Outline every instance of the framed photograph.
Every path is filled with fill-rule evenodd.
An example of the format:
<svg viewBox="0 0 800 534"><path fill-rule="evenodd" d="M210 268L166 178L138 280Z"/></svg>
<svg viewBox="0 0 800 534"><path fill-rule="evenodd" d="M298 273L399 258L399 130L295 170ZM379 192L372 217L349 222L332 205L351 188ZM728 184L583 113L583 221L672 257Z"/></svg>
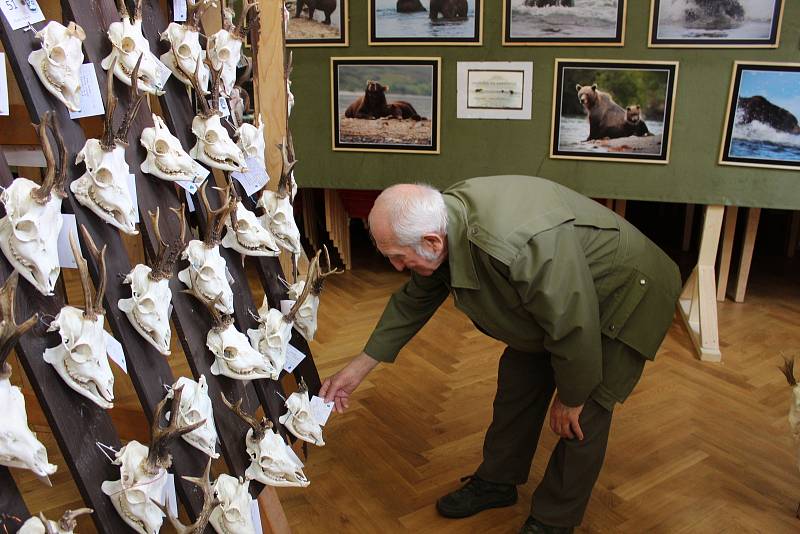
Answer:
<svg viewBox="0 0 800 534"><path fill-rule="evenodd" d="M457 117L468 119L531 119L533 62L457 62Z"/></svg>
<svg viewBox="0 0 800 534"><path fill-rule="evenodd" d="M424 4L419 0L369 0L369 45L482 45L483 0L427 0Z"/></svg>
<svg viewBox="0 0 800 534"><path fill-rule="evenodd" d="M440 57L332 57L331 61L332 99L332 134L333 150L421 153L439 153L440 103Z"/></svg>
<svg viewBox="0 0 800 534"><path fill-rule="evenodd" d="M732 80L719 164L800 170L800 125L797 120L800 115L800 63L779 63L735 62L733 69Z"/></svg>
<svg viewBox="0 0 800 534"><path fill-rule="evenodd" d="M550 157L556 158L653 163L668 164L678 67L676 62L562 59L555 59L553 114Z"/></svg>
<svg viewBox="0 0 800 534"><path fill-rule="evenodd" d="M290 15L286 37L287 46L326 47L349 46L348 31L348 0L287 0L286 5Z"/></svg>
<svg viewBox="0 0 800 534"><path fill-rule="evenodd" d="M755 48L759 47L774 48L778 47L780 29L784 0L651 0L651 12L649 38L649 47L726 47Z"/></svg>
<svg viewBox="0 0 800 534"><path fill-rule="evenodd" d="M624 46L626 0L503 0L503 45L544 46L564 45L571 46Z"/></svg>

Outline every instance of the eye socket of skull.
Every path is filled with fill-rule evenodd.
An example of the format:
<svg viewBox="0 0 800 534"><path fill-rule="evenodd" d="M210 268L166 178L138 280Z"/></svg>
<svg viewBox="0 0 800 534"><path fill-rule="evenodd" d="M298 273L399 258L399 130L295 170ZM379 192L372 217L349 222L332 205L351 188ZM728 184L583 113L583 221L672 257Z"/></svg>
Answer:
<svg viewBox="0 0 800 534"><path fill-rule="evenodd" d="M224 47L219 50L218 49L217 55L219 59L223 62L227 62L229 59L231 54L230 50L226 47Z"/></svg>
<svg viewBox="0 0 800 534"><path fill-rule="evenodd" d="M135 489L128 489L125 493L126 499L129 503L134 504L145 504L149 502L147 494L143 490L134 488Z"/></svg>
<svg viewBox="0 0 800 534"><path fill-rule="evenodd" d="M244 520L244 516L241 513L237 508L231 506L223 510L223 515L225 519L228 523L238 523Z"/></svg>
<svg viewBox="0 0 800 534"><path fill-rule="evenodd" d="M179 57L183 59L187 59L192 58L193 55L191 47L187 44L183 43L177 47L176 53Z"/></svg>
<svg viewBox="0 0 800 534"><path fill-rule="evenodd" d="M267 336L267 343L270 347L277 348L281 347L282 345L282 338L281 336L276 334L272 334Z"/></svg>
<svg viewBox="0 0 800 534"><path fill-rule="evenodd" d="M189 424L193 424L203 419L203 414L196 410L193 409L188 411L184 415L184 417Z"/></svg>
<svg viewBox="0 0 800 534"><path fill-rule="evenodd" d="M199 278L207 282L214 280L216 276L214 269L209 266L205 265L199 269L198 274Z"/></svg>
<svg viewBox="0 0 800 534"><path fill-rule="evenodd" d="M93 177L94 181L98 186L105 187L111 186L114 182L113 174L109 168L103 167L99 167L95 172Z"/></svg>
<svg viewBox="0 0 800 534"><path fill-rule="evenodd" d="M26 242L35 240L40 235L36 221L28 219L23 219L14 224L14 236L22 242Z"/></svg>
<svg viewBox="0 0 800 534"><path fill-rule="evenodd" d="M66 62L66 53L62 46L55 46L50 49L49 54L49 59L53 62L62 65Z"/></svg>
<svg viewBox="0 0 800 534"><path fill-rule="evenodd" d="M206 143L212 144L216 143L219 139L219 134L214 130L207 130L204 136L204 139Z"/></svg>
<svg viewBox="0 0 800 534"><path fill-rule="evenodd" d="M283 225L287 222L287 218L284 212L280 211L279 211L274 214L273 219L273 220L279 224Z"/></svg>
<svg viewBox="0 0 800 534"><path fill-rule="evenodd" d="M126 53L130 53L136 49L136 44L134 39L130 37L123 37L121 44L121 49Z"/></svg>
<svg viewBox="0 0 800 534"><path fill-rule="evenodd" d="M238 232L241 233L247 233L253 231L254 231L250 224L247 220L243 219L238 219Z"/></svg>
<svg viewBox="0 0 800 534"><path fill-rule="evenodd" d="M138 300L137 305L140 310L146 313L151 313L155 312L156 308L156 304L154 300L150 297L146 297Z"/></svg>
<svg viewBox="0 0 800 534"><path fill-rule="evenodd" d="M221 357L225 360L232 361L236 359L238 355L238 350L233 346L225 346Z"/></svg>
<svg viewBox="0 0 800 534"><path fill-rule="evenodd" d="M165 140L161 139L157 139L154 144L154 152L159 156L164 156L168 154L170 148L169 143Z"/></svg>
<svg viewBox="0 0 800 534"><path fill-rule="evenodd" d="M93 353L91 345L84 343L77 343L72 347L70 349L70 356L75 362L80 363L85 363L93 359Z"/></svg>

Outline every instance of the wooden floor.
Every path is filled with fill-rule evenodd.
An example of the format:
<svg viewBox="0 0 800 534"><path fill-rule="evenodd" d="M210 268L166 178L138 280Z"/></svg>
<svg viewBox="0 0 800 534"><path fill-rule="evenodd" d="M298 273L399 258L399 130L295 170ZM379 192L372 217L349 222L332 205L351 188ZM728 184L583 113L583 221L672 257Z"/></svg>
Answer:
<svg viewBox="0 0 800 534"><path fill-rule="evenodd" d="M800 532L800 520L793 517L800 497L800 479L787 426L790 389L777 368L780 354L800 354L800 285L795 264L793 274L778 276L754 273L745 305L725 302L719 308L723 364L705 364L695 360L688 337L676 320L654 364L647 365L644 376L630 400L616 410L606 462L579 532L670 533ZM556 439L545 429L528 483L520 488L520 500L513 508L487 511L469 519L449 520L437 516L433 503L441 495L459 486L458 478L472 473L480 461L483 435L491 415L497 360L503 346L475 331L468 320L449 301L401 354L397 364L379 366L358 391L346 415L333 415L325 429L325 448L311 448L305 471L312 483L307 489L278 489L294 533L511 533L517 531L527 515L532 494ZM318 336L312 347L322 377L334 372L360 351L391 292L405 281L406 275L389 271L383 263L371 261L325 283ZM16 470L15 474L32 510L52 510L53 517L66 507L79 505L79 498L66 470L59 470L52 490ZM120 401L115 419L122 422L123 438L143 434L141 423L137 422L135 397L130 394ZM62 463L44 422L34 423L56 463ZM92 532L90 525L78 532Z"/></svg>

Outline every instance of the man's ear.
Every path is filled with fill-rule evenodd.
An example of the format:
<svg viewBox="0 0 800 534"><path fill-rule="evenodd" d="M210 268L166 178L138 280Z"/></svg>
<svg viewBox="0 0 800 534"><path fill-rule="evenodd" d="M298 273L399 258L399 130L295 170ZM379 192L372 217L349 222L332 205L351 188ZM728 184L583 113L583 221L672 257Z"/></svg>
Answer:
<svg viewBox="0 0 800 534"><path fill-rule="evenodd" d="M444 247L444 241L443 237L435 233L424 234L422 238L423 242L426 247L433 252L438 255L443 251Z"/></svg>

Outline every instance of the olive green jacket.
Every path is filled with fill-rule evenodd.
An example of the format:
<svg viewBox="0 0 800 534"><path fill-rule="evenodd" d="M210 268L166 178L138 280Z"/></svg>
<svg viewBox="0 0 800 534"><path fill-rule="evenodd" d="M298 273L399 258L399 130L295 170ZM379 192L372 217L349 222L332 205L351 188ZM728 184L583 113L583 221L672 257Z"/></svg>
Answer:
<svg viewBox="0 0 800 534"><path fill-rule="evenodd" d="M455 303L483 332L522 352L549 353L560 400L569 407L583 404L597 390L621 403L631 392L615 385L631 382L609 374L636 375L629 387L633 388L643 362L620 359L618 364L604 366L601 336L621 342L647 359L653 359L671 323L681 284L679 270L669 257L628 222L600 204L559 185L542 179L524 176L497 176L465 180L442 192L448 212L448 260L429 277L412 274L411 280L392 296L364 351L378 361L391 362L452 291Z"/></svg>

